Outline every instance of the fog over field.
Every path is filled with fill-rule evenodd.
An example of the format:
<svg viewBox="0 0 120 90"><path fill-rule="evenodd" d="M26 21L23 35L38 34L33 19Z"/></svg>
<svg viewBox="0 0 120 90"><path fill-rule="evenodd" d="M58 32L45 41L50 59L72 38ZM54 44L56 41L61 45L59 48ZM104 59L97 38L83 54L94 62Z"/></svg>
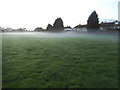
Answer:
<svg viewBox="0 0 120 90"><path fill-rule="evenodd" d="M82 33L68 32L57 33L43 32L20 32L22 33L18 32L20 33L14 32L15 33L12 32L10 33L3 33L3 36L6 35L14 37L26 37L41 38L75 38L73 37L82 38L91 39L95 40L93 39L106 40L118 40L118 33L117 32L111 33L106 34L108 33Z"/></svg>
<svg viewBox="0 0 120 90"><path fill-rule="evenodd" d="M2 84L3 88L61 88L59 87L68 88L77 88L75 87L82 88L117 88L118 86L118 36L117 32L110 32L106 33L100 32L101 33L96 32L86 33L65 32L60 33L40 32L27 32L23 33L17 32L19 33L2 33L2 61L3 59L2 68L3 69Z"/></svg>

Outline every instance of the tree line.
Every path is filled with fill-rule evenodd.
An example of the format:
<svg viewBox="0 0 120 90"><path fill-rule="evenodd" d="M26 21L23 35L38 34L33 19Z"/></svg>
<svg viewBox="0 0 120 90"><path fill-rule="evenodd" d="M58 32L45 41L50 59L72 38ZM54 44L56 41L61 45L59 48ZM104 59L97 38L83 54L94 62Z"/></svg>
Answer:
<svg viewBox="0 0 120 90"><path fill-rule="evenodd" d="M64 27L64 24L62 19L61 18L57 18L53 24L54 25L48 24L46 29L45 30L40 27L38 27L33 31L40 31L45 32L43 31L52 32L63 32L64 30L64 28L72 28L70 26ZM93 11L91 15L89 16L87 21L87 25L78 25L73 28L79 28L86 27L89 31L93 31L93 28L95 30L99 29L99 22L98 13L97 15L96 11Z"/></svg>
<svg viewBox="0 0 120 90"><path fill-rule="evenodd" d="M98 15L96 12L97 11L93 11L88 18L87 23L86 25L82 25L80 24L74 27L75 28L87 28L88 32L91 31L89 32L94 31L100 30L99 29L100 27ZM64 24L62 19L61 18L57 18L53 24L54 25L48 24L46 28L46 29L41 28L43 27L38 27L33 30L36 32L63 32L65 28L72 28L70 26L64 27ZM27 31L26 28L22 28L24 29L20 28L15 30L10 30L13 31L26 32ZM4 29L3 32L5 31Z"/></svg>

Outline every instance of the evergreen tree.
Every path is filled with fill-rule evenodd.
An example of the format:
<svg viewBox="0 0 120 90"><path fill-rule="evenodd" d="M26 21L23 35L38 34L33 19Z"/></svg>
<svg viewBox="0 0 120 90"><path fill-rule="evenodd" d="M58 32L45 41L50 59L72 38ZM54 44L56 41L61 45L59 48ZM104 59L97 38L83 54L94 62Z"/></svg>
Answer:
<svg viewBox="0 0 120 90"><path fill-rule="evenodd" d="M93 11L91 15L89 17L87 21L87 28L90 29L99 29L99 22L98 13L97 15L96 11Z"/></svg>
<svg viewBox="0 0 120 90"><path fill-rule="evenodd" d="M61 18L57 18L54 23L53 26L54 30L57 31L63 31L64 29L63 20Z"/></svg>
<svg viewBox="0 0 120 90"><path fill-rule="evenodd" d="M50 24L49 23L46 29L48 31L52 31L53 30L53 26Z"/></svg>

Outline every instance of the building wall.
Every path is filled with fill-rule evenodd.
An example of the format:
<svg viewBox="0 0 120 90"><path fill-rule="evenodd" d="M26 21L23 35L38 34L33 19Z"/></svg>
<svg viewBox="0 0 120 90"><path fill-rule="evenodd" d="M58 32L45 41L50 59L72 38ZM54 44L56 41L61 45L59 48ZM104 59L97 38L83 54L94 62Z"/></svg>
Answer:
<svg viewBox="0 0 120 90"><path fill-rule="evenodd" d="M118 3L118 21L120 21L120 0Z"/></svg>

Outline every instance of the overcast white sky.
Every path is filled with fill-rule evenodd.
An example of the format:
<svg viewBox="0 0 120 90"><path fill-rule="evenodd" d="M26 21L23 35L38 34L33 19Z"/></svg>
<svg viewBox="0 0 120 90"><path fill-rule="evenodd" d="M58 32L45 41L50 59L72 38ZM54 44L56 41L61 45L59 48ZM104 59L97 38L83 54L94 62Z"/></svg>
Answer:
<svg viewBox="0 0 120 90"><path fill-rule="evenodd" d="M46 28L48 23L53 24L55 20L57 17L61 17L63 19L64 25L64 26L68 26L66 25L73 27L79 24L86 24L89 16L95 9L97 11L100 20L109 19L118 19L118 1L120 0L0 0L0 26L7 28L7 27L16 28L27 28L28 30L32 30L37 27L41 27L45 29Z"/></svg>

